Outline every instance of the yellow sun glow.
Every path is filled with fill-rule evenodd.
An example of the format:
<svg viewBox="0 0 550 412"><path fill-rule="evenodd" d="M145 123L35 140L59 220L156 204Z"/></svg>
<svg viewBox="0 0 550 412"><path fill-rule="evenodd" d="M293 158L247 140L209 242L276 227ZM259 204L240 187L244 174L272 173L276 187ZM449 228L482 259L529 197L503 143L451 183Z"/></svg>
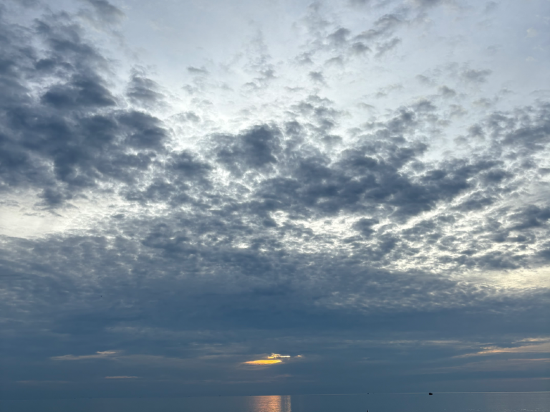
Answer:
<svg viewBox="0 0 550 412"><path fill-rule="evenodd" d="M265 360L256 360L244 362L245 364L256 365L268 365L275 364L283 362L282 361L278 359L271 359Z"/></svg>

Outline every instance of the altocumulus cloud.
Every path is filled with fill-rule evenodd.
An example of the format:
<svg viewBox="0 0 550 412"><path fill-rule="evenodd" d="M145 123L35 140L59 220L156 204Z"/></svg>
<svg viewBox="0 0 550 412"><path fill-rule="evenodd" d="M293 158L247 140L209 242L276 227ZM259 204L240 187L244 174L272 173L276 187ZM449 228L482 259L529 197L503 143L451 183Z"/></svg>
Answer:
<svg viewBox="0 0 550 412"><path fill-rule="evenodd" d="M368 1L298 4L277 23L253 5L236 10L219 5L232 17L219 24L215 12L204 24L217 38L170 19L176 15L199 16L197 9L162 2L156 11L143 4L130 8L119 2L91 0L75 3L8 2L0 8L2 48L0 64L0 250L3 396L74 396L291 393L385 390L495 390L544 388L548 362L548 324L544 318L550 298L549 189L550 102L541 36L516 39L515 34L540 23L526 19L510 28L509 43L494 34L519 6L505 1L497 8L443 1L387 2ZM533 17L547 6L540 0L527 5ZM284 2L260 4L275 13ZM442 30L455 17L465 25ZM467 40L470 26L480 30Z"/></svg>

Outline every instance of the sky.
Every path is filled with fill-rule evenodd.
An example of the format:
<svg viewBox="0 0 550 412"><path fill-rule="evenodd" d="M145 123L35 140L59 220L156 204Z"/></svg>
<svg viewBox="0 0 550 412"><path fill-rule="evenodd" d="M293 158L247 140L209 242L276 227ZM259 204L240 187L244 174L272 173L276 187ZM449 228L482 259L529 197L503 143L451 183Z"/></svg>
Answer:
<svg viewBox="0 0 550 412"><path fill-rule="evenodd" d="M2 0L0 8L0 397L14 399L465 391L550 391L550 76L550 0L465 1L461 0L177 0Z"/></svg>

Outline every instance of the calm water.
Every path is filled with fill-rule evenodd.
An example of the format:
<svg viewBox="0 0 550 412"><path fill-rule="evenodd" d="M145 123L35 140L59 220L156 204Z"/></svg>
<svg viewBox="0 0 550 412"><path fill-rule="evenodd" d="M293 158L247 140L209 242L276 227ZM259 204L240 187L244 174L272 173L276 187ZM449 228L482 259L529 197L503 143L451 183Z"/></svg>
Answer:
<svg viewBox="0 0 550 412"><path fill-rule="evenodd" d="M455 393L451 394L437 393L432 396L425 394L382 394L360 395L317 395L283 396L231 397L180 398L162 399L105 399L29 401L0 401L1 412L211 412L367 412L417 412L550 412L550 392L545 393Z"/></svg>

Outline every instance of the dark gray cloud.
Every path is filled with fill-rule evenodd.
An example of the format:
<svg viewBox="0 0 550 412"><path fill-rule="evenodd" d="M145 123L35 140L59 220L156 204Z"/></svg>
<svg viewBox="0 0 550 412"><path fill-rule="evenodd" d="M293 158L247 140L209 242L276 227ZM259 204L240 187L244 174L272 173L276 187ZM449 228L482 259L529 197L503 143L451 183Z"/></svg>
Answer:
<svg viewBox="0 0 550 412"><path fill-rule="evenodd" d="M264 170L277 163L277 155L280 150L280 134L278 130L265 126L261 126L237 136L220 136L215 140L218 145L217 154L218 161L227 167L236 174L241 175L249 169Z"/></svg>
<svg viewBox="0 0 550 412"><path fill-rule="evenodd" d="M358 42L353 43L351 47L351 52L354 54L360 55L363 54L370 52L371 50L369 47L362 42L358 41Z"/></svg>
<svg viewBox="0 0 550 412"><path fill-rule="evenodd" d="M90 4L99 17L104 21L110 23L117 23L124 17L124 13L120 9L116 7L112 4L105 0L84 0L89 4Z"/></svg>
<svg viewBox="0 0 550 412"><path fill-rule="evenodd" d="M476 83L482 83L486 82L487 77L492 73L491 70L486 70L464 69L460 74L463 79L469 82Z"/></svg>
<svg viewBox="0 0 550 412"><path fill-rule="evenodd" d="M338 46L343 44L347 42L347 40L351 33L348 29L344 28L340 28L328 36L329 41L335 45Z"/></svg>
<svg viewBox="0 0 550 412"><path fill-rule="evenodd" d="M376 56L380 57L386 52L396 47L402 40L395 34L408 24L413 18L406 7L397 7L393 12L385 14L370 23L368 29L361 31L353 30L347 27L337 26L332 28L329 22L319 17L319 8L313 8L308 20L312 37L312 44L308 45L309 51L298 56L297 60L306 64L312 64L315 56L325 53L333 54L329 59L325 58L325 64L343 67L344 61L354 57L364 57L373 50L377 50ZM352 2L352 5L364 5L369 2Z"/></svg>
<svg viewBox="0 0 550 412"><path fill-rule="evenodd" d="M113 97L107 88L104 86L99 78L83 77L73 77L64 83L51 86L47 92L41 98L41 103L51 106L57 109L66 110L77 108L98 108L110 106L114 106L115 102Z"/></svg>
<svg viewBox="0 0 550 412"><path fill-rule="evenodd" d="M400 37L395 37L394 34L397 30L407 23L407 18L398 14L386 14L375 21L372 28L354 36L353 42L350 46L350 50L352 54L363 54L373 49L377 51L376 56L379 57L394 48L398 46L401 41Z"/></svg>
<svg viewBox="0 0 550 412"><path fill-rule="evenodd" d="M368 0L350 0L350 4L353 5L366 5L370 3L372 1Z"/></svg>
<svg viewBox="0 0 550 412"><path fill-rule="evenodd" d="M115 364L105 359L101 370L110 372L126 362L134 364L133 368L126 365L121 369L152 380L150 393L155 393L156 378L194 377L199 372L184 368L169 369L162 365L220 353L245 360L258 353L269 352L274 344L285 351L303 354L306 359L320 356L330 362L331 349L336 345L350 357L370 355L389 360L401 349L412 350L410 340L448 339L450 355L472 352L481 346L475 339L494 342L500 330L485 323L500 313L511 320L507 323L508 333L542 331L535 315L529 323L512 321L517 314L540 310L548 296L533 293L527 297L494 301L490 297L492 291L458 284L418 273L391 273L370 269L357 261L342 259L338 262L322 253L312 256L242 251L221 246L205 247L196 244L197 234L205 235L209 232L196 221L181 220L177 225L150 224L133 240L122 234L110 240L102 237L51 238L48 242L12 242L1 258L5 283L16 293L18 311L5 311L14 319L25 319L26 331L41 340L40 347L31 352L25 344L17 347L23 336L13 337L6 341L8 352L32 369L29 359L47 359L69 353L79 357L94 354L98 350L124 350ZM429 309L441 304L443 297L447 308L445 320L453 320L453 328L442 329L438 315ZM361 315L340 306L339 293L354 300ZM48 359L49 367L65 377L64 364ZM227 380L223 373L211 371L202 363L203 374ZM475 341L456 350L452 342L456 338ZM308 372L299 368L294 371L298 379ZM218 224L212 233L223 235L223 227ZM38 325L50 333L32 331ZM94 371L95 363L92 359L85 363ZM404 334L410 342L396 343ZM102 393L94 384L90 393ZM483 314L486 307L491 309L491 315ZM499 339L497 344L506 345L506 339ZM219 369L224 362L222 357L217 363ZM427 225L423 231L431 231L433 226ZM380 305L386 308L384 313L377 309ZM163 354L156 357L143 357L151 354ZM60 343L57 336L66 336Z"/></svg>
<svg viewBox="0 0 550 412"><path fill-rule="evenodd" d="M431 7L436 6L440 4L451 3L447 0L414 0L414 3L419 6L422 7Z"/></svg>
<svg viewBox="0 0 550 412"><path fill-rule="evenodd" d="M456 91L446 86L441 86L439 89L440 94L448 98L456 96Z"/></svg>
<svg viewBox="0 0 550 412"><path fill-rule="evenodd" d="M163 147L167 132L159 120L149 114L124 107L112 93L106 80L107 72L106 59L83 39L82 29L62 14L38 20L33 30L22 32L22 28L4 22L3 26L6 50L2 82L3 94L10 97L4 100L2 115L3 122L1 142L3 149L2 187L6 190L20 186L43 188L43 199L47 205L56 206L75 196L79 190L97 186L98 182L113 179L123 182L135 181L138 172L147 170ZM129 97L151 100L152 91L144 92L146 85L151 85L134 77ZM36 95L32 87L42 82L48 85ZM38 40L45 48L40 50L32 45Z"/></svg>
<svg viewBox="0 0 550 412"><path fill-rule="evenodd" d="M207 75L209 74L208 70L203 67L204 68L200 68L189 66L191 67L187 67L187 71L192 74L197 75Z"/></svg>
<svg viewBox="0 0 550 412"><path fill-rule="evenodd" d="M159 85L154 81L139 73L134 73L128 86L127 95L132 101L133 103L138 105L141 104L147 106L155 105L161 103L163 100L163 95L160 91Z"/></svg>
<svg viewBox="0 0 550 412"><path fill-rule="evenodd" d="M393 14L388 14L381 17L375 21L372 28L357 35L354 39L361 40L370 41L381 38L386 38L391 36L395 31L399 27L404 23L402 19L398 16Z"/></svg>
<svg viewBox="0 0 550 412"><path fill-rule="evenodd" d="M392 38L392 39L382 43L377 44L377 56L380 56L379 57L383 55L394 48L401 43L401 39L397 38Z"/></svg>
<svg viewBox="0 0 550 412"><path fill-rule="evenodd" d="M324 84L325 82L322 72L317 71L313 71L309 73L309 76L313 81L318 82Z"/></svg>

